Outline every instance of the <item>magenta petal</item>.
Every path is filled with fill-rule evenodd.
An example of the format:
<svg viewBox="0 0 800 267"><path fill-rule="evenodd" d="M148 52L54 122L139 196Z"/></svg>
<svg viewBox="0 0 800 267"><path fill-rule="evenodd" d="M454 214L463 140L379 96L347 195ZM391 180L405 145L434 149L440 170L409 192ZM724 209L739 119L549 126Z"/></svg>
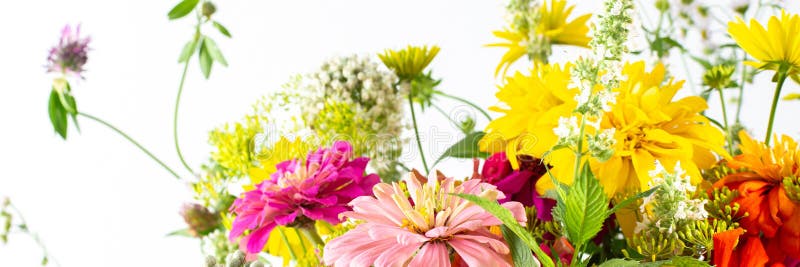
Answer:
<svg viewBox="0 0 800 267"><path fill-rule="evenodd" d="M275 225L273 222L272 224L268 224L262 227L257 229L247 236L247 245L246 243L247 252L252 253L257 253L261 251L264 247L268 239L270 232L274 229Z"/></svg>
<svg viewBox="0 0 800 267"><path fill-rule="evenodd" d="M553 221L552 212L552 208L556 205L556 201L552 199L542 197L537 194L533 199L533 203L536 208L537 212L536 214L538 219L542 221Z"/></svg>
<svg viewBox="0 0 800 267"><path fill-rule="evenodd" d="M295 220L298 215L299 211L294 211L290 213L285 215L281 215L275 216L275 223L279 224L280 225L287 225L291 223Z"/></svg>

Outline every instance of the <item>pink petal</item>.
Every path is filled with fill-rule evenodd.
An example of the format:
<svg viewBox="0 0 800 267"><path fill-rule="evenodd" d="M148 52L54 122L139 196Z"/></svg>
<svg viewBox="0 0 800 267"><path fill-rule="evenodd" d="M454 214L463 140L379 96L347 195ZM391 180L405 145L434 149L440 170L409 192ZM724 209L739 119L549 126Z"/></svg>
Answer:
<svg viewBox="0 0 800 267"><path fill-rule="evenodd" d="M450 260L448 251L446 245L440 242L432 242L426 244L421 248L417 254L411 261L407 266L414 267L420 266L441 267L451 267Z"/></svg>
<svg viewBox="0 0 800 267"><path fill-rule="evenodd" d="M467 234L460 234L455 236L454 238L466 239L489 245L493 250L501 254L509 254L509 249L504 242L493 236L482 235L482 234L478 232Z"/></svg>
<svg viewBox="0 0 800 267"><path fill-rule="evenodd" d="M510 267L510 265L507 261L506 255L498 253L487 245L468 239L453 238L448 243L469 266L494 267Z"/></svg>
<svg viewBox="0 0 800 267"><path fill-rule="evenodd" d="M377 266L383 266L400 267L404 266L414 254L424 243L420 242L421 243L407 244L397 244L390 248L388 253L383 253L375 260L374 265Z"/></svg>

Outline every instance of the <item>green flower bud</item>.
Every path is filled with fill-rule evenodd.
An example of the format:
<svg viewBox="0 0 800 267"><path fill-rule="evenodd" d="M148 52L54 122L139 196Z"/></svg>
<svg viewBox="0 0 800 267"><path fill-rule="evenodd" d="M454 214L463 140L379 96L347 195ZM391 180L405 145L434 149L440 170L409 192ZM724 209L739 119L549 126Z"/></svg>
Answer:
<svg viewBox="0 0 800 267"><path fill-rule="evenodd" d="M204 2L202 6L202 15L207 18L209 18L216 12L216 8L214 4L211 2L207 2L209 1L205 2Z"/></svg>

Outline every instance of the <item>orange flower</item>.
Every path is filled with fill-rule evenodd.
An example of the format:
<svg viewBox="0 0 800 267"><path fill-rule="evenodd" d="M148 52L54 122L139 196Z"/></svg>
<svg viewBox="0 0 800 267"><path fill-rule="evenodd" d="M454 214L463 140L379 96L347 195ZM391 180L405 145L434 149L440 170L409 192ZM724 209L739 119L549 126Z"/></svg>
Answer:
<svg viewBox="0 0 800 267"><path fill-rule="evenodd" d="M747 231L746 235L747 241L741 249L746 248L750 251L746 257L751 258L754 252L765 251L769 256L769 263L781 263L787 255L800 255L800 203L790 198L783 183L784 178L793 178L800 177L800 149L795 141L787 136L782 136L771 149L763 143L754 140L744 132L740 132L742 154L736 156L727 163L730 168L743 171L728 175L716 183L715 187L725 186L739 191L739 196L733 201L740 205L740 211L750 214L740 221L742 227Z"/></svg>

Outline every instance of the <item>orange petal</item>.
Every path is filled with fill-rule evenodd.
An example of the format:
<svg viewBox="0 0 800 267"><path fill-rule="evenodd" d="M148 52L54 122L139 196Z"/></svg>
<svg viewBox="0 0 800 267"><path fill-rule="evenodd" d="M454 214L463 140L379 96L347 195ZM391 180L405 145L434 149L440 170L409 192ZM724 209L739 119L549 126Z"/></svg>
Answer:
<svg viewBox="0 0 800 267"><path fill-rule="evenodd" d="M743 247L739 248L737 253L741 261L739 265L742 266L764 266L769 260L769 258L761 240L757 237L748 237Z"/></svg>
<svg viewBox="0 0 800 267"><path fill-rule="evenodd" d="M736 260L732 258L734 257L733 251L737 245L740 237L745 231L741 228L734 229L714 234L713 237L714 250L713 261L714 265L718 267L729 267L736 266Z"/></svg>

